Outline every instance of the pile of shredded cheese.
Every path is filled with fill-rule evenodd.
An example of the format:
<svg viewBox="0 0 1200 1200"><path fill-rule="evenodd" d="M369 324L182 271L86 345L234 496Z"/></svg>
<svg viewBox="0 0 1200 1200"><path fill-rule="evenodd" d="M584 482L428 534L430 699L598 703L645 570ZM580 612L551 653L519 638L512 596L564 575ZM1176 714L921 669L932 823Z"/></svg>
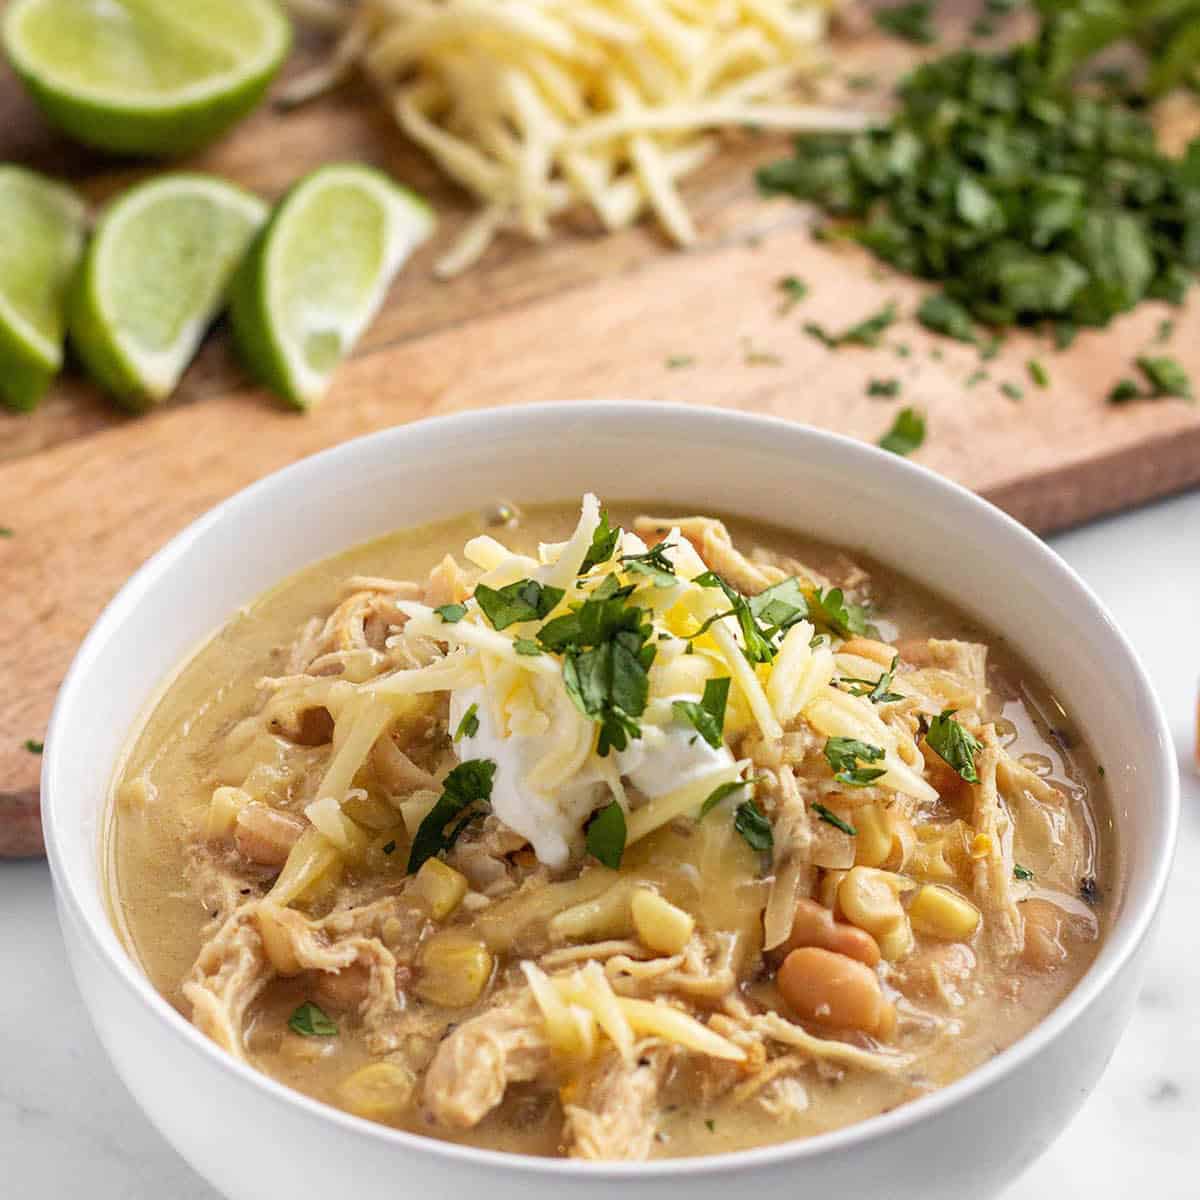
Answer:
<svg viewBox="0 0 1200 1200"><path fill-rule="evenodd" d="M836 0L288 0L297 16L341 32L330 64L294 87L291 99L305 99L360 66L379 88L401 129L432 156L442 170L479 199L479 210L436 270L451 277L476 262L498 232L513 230L539 241L549 236L552 219L581 204L590 208L608 231L628 226L649 207L669 237L685 246L697 236L676 184L715 153L714 129L745 127L798 131L846 131L864 127L862 115L800 102L796 96L820 74L829 12Z"/></svg>

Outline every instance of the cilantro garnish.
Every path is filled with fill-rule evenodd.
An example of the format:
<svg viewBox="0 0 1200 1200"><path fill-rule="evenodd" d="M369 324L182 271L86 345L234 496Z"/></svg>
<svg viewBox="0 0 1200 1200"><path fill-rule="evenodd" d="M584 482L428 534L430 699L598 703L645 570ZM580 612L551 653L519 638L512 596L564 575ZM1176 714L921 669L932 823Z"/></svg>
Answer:
<svg viewBox="0 0 1200 1200"><path fill-rule="evenodd" d="M610 527L607 511L601 510L599 523L594 533L590 547L579 569L579 575L585 574L595 566L612 559L621 532L619 527Z"/></svg>
<svg viewBox="0 0 1200 1200"><path fill-rule="evenodd" d="M1139 356L1136 361L1138 367L1150 383L1152 397L1166 396L1177 397L1189 400L1194 398L1190 379L1184 368L1174 358L1163 356Z"/></svg>
<svg viewBox="0 0 1200 1200"><path fill-rule="evenodd" d="M474 593L476 601L495 629L502 630L513 624L544 618L559 602L565 594L563 589L545 586L531 579L522 579L498 590L479 584Z"/></svg>
<svg viewBox="0 0 1200 1200"><path fill-rule="evenodd" d="M625 848L627 833L626 819L621 805L615 801L598 811L587 826L586 839L587 850L604 865L614 870L619 869Z"/></svg>
<svg viewBox="0 0 1200 1200"><path fill-rule="evenodd" d="M1008 398L1015 401L1021 401L1024 397L1024 391L1020 386L1010 381L1005 381L1000 386L1000 391Z"/></svg>
<svg viewBox="0 0 1200 1200"><path fill-rule="evenodd" d="M473 738L479 730L478 709L478 703L472 703L465 712L451 740L456 743L464 737Z"/></svg>
<svg viewBox="0 0 1200 1200"><path fill-rule="evenodd" d="M869 380L867 388L867 395L873 397L896 397L900 391L900 379L894 378L873 378Z"/></svg>
<svg viewBox="0 0 1200 1200"><path fill-rule="evenodd" d="M740 780L735 780L723 783L714 789L703 802L699 811L699 819L703 819L713 808L729 795L750 785L750 781Z"/></svg>
<svg viewBox="0 0 1200 1200"><path fill-rule="evenodd" d="M759 625L748 600L713 572L709 571L696 577L693 582L707 588L721 588L731 605L731 609L710 619L706 626L719 617L732 615L736 618L743 636L743 652L750 664L771 662L775 655L775 649L769 637Z"/></svg>
<svg viewBox="0 0 1200 1200"><path fill-rule="evenodd" d="M875 23L882 30L904 40L917 44L933 44L936 39L936 33L932 20L937 6L928 0L913 0L913 2L874 10L873 15Z"/></svg>
<svg viewBox="0 0 1200 1200"><path fill-rule="evenodd" d="M518 655L527 656L536 656L540 655L544 652L535 640L527 638L516 638L513 643L515 651Z"/></svg>
<svg viewBox="0 0 1200 1200"><path fill-rule="evenodd" d="M472 759L461 763L448 773L443 782L443 791L433 808L422 821L413 840L407 867L408 874L414 873L428 860L451 848L468 824L484 814L489 808L496 763L492 760Z"/></svg>
<svg viewBox="0 0 1200 1200"><path fill-rule="evenodd" d="M924 440L926 429L925 418L919 410L907 406L897 414L889 431L881 437L878 444L882 448L903 457L910 454L920 447Z"/></svg>
<svg viewBox="0 0 1200 1200"><path fill-rule="evenodd" d="M752 849L761 852L770 852L773 848L773 832L770 822L752 800L747 800L740 803L735 812L734 827Z"/></svg>
<svg viewBox="0 0 1200 1200"><path fill-rule="evenodd" d="M701 702L677 700L671 705L675 712L691 723L703 739L715 750L723 745L723 731L726 708L731 682L729 677L706 680Z"/></svg>
<svg viewBox="0 0 1200 1200"><path fill-rule="evenodd" d="M649 578L659 587L673 587L679 582L672 562L665 552L675 548L673 544L659 542L649 550L639 554L623 555L620 560L624 568L631 573L643 575Z"/></svg>
<svg viewBox="0 0 1200 1200"><path fill-rule="evenodd" d="M297 1007L288 1021L288 1026L293 1032L306 1037L333 1037L338 1035L338 1028L335 1022L315 1003L308 1001Z"/></svg>
<svg viewBox="0 0 1200 1200"><path fill-rule="evenodd" d="M834 774L835 780L847 786L858 787L868 786L886 773L886 768L859 767L859 761L874 762L882 760L885 753L883 749L856 739L837 737L829 737L825 745L824 754Z"/></svg>
<svg viewBox="0 0 1200 1200"><path fill-rule="evenodd" d="M878 312L851 326L839 334L830 334L821 324L814 322L805 323L804 331L832 350L850 344L872 347L879 346L884 332L897 320L896 305L890 302Z"/></svg>
<svg viewBox="0 0 1200 1200"><path fill-rule="evenodd" d="M837 681L841 685L851 684L846 690L853 696L865 696L873 703L887 703L902 700L903 696L888 690L893 680L899 661L899 654L893 657L891 665L876 681L851 677L841 677Z"/></svg>
<svg viewBox="0 0 1200 1200"><path fill-rule="evenodd" d="M850 836L857 836L857 829L824 805L818 802L813 802L811 806L813 810L821 820L846 834Z"/></svg>
<svg viewBox="0 0 1200 1200"><path fill-rule="evenodd" d="M991 328L1049 323L1062 347L1080 326L1102 326L1148 297L1179 302L1200 264L1195 196L1200 178L1200 145L1171 158L1158 147L1145 101L1196 79L1200 66L1200 14L1194 0L1184 0L1156 14L1133 0L1039 1L1040 28L1032 39L995 53L966 48L927 61L901 81L898 110L887 125L857 134L807 134L796 140L793 155L758 171L760 189L815 202L837 221L837 235L857 241L886 263L911 275L940 283L943 291L921 306L920 320L940 333L978 343L975 322ZM1138 95L1116 97L1070 86L1084 64L1116 42L1134 42L1145 69ZM922 0L876 11L876 21L894 33L922 41L933 38L932 4Z"/></svg>
<svg viewBox="0 0 1200 1200"><path fill-rule="evenodd" d="M926 736L927 744L967 782L975 783L979 781L974 759L982 749L982 743L952 717L956 710L946 709L932 720Z"/></svg>
<svg viewBox="0 0 1200 1200"><path fill-rule="evenodd" d="M695 362L694 356L683 354L677 354L666 357L665 364L668 369L679 369L692 366Z"/></svg>
<svg viewBox="0 0 1200 1200"><path fill-rule="evenodd" d="M1031 379L1038 388L1047 388L1050 383L1049 373L1043 364L1039 360L1031 359L1027 363L1027 369Z"/></svg>
<svg viewBox="0 0 1200 1200"><path fill-rule="evenodd" d="M791 577L769 587L747 600L751 611L765 629L766 636L773 637L776 633L785 631L808 617L808 604L798 579Z"/></svg>
<svg viewBox="0 0 1200 1200"><path fill-rule="evenodd" d="M1123 403L1140 397L1141 393L1137 383L1133 379L1126 378L1119 381L1110 391L1107 397L1109 403L1118 404Z"/></svg>
<svg viewBox="0 0 1200 1200"><path fill-rule="evenodd" d="M433 610L445 624L456 624L465 617L468 611L465 605L454 603L440 606Z"/></svg>
<svg viewBox="0 0 1200 1200"><path fill-rule="evenodd" d="M964 306L943 293L929 295L922 303L917 312L917 318L920 323L931 330L960 341L975 344L978 340L978 335L970 314Z"/></svg>
<svg viewBox="0 0 1200 1200"><path fill-rule="evenodd" d="M788 275L778 280L778 286L785 296L779 310L781 315L785 314L806 297L809 289L806 283L794 275Z"/></svg>
<svg viewBox="0 0 1200 1200"><path fill-rule="evenodd" d="M1013 875L1017 880L1026 881L1030 881L1034 879L1034 872L1019 864L1014 864Z"/></svg>
<svg viewBox="0 0 1200 1200"><path fill-rule="evenodd" d="M620 587L616 574L609 574L584 602L540 628L536 638L544 650L564 653L563 675L566 689L580 711L601 725L598 752L604 758L612 746L623 751L631 738L639 737L641 731L636 719L644 713L649 687L647 673L657 651L648 641L654 631L645 610L627 603L633 586Z"/></svg>
<svg viewBox="0 0 1200 1200"><path fill-rule="evenodd" d="M27 739L23 743L23 747L27 752L37 755L41 755L44 750L44 744L41 740Z"/></svg>
<svg viewBox="0 0 1200 1200"><path fill-rule="evenodd" d="M867 610L864 606L846 602L841 588L832 588L825 592L816 587L808 599L808 615L813 622L824 626L837 635L844 637L869 635L872 628L867 620Z"/></svg>

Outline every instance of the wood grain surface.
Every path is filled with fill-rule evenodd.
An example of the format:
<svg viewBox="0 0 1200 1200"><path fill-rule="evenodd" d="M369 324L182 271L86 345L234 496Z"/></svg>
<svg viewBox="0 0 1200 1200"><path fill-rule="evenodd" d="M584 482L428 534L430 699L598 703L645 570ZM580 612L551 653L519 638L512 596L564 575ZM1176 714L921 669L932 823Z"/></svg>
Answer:
<svg viewBox="0 0 1200 1200"><path fill-rule="evenodd" d="M756 197L752 169L786 150L786 142L742 134L684 189L703 236L693 251L674 253L649 224L607 238L582 217L545 246L502 240L477 269L450 283L434 282L429 266L468 214L468 205L393 128L363 85L354 84L288 115L266 106L220 144L183 165L228 176L270 199L320 163L350 159L372 162L430 195L442 216L440 232L399 278L384 309L319 408L305 417L281 409L238 367L224 329L210 337L171 402L145 418L123 417L72 367L33 415L0 414L0 524L13 532L0 543L0 798L34 799L40 762L22 743L41 738L58 684L87 627L132 571L188 521L264 473L353 436L414 419L470 408L602 397L661 399L766 412L875 441L906 403L925 410L930 435L915 459L983 493L1038 531L1053 530L1200 482L1200 409L1175 400L1109 406L1105 393L1152 341L1164 316L1176 321L1169 350L1200 378L1200 299L1177 311L1151 303L1103 331L1085 333L1062 355L1031 335L1012 336L976 387L966 383L981 363L974 349L929 336L909 318L923 289L911 280L881 273L860 251L811 238L812 213L790 202ZM0 156L73 180L95 205L155 167L109 160L72 146L49 131L10 76L0 80ZM801 331L806 320L841 329L890 301L904 314L881 348L829 351ZM897 44L867 37L843 52L857 66L894 74L906 61ZM809 283L808 299L784 313L777 281L789 273ZM875 377L897 377L903 388L897 399L870 398L865 385ZM1049 388L1033 386L1025 364L1036 355L1050 370ZM1005 397L997 386L1007 379L1025 389L1020 402Z"/></svg>

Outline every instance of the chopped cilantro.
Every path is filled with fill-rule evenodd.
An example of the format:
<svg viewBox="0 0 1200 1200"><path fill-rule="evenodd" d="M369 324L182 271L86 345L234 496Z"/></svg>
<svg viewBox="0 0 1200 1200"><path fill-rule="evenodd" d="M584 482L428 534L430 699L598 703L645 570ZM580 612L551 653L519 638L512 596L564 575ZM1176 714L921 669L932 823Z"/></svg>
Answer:
<svg viewBox="0 0 1200 1200"><path fill-rule="evenodd" d="M1141 392L1136 382L1128 378L1124 378L1114 385L1107 396L1108 402L1115 404L1124 403L1139 398Z"/></svg>
<svg viewBox="0 0 1200 1200"><path fill-rule="evenodd" d="M472 703L464 713L453 736L452 740L456 743L464 737L473 738L479 730L478 703Z"/></svg>
<svg viewBox="0 0 1200 1200"><path fill-rule="evenodd" d="M745 800L737 807L734 820L734 827L752 849L761 852L770 852L774 845L772 828L770 822L752 800Z"/></svg>
<svg viewBox="0 0 1200 1200"><path fill-rule="evenodd" d="M710 621L729 615L736 617L743 636L743 653L751 664L771 662L775 655L775 649L769 637L760 625L748 600L713 572L709 571L696 577L693 581L703 587L721 588L732 606L728 612L719 614Z"/></svg>
<svg viewBox="0 0 1200 1200"><path fill-rule="evenodd" d="M926 431L925 418L919 410L907 406L897 414L889 431L881 437L878 444L882 448L898 455L905 456L913 452L920 447L924 440Z"/></svg>
<svg viewBox="0 0 1200 1200"><path fill-rule="evenodd" d="M624 812L620 804L614 801L594 815L587 827L586 838L587 850L604 865L614 870L619 869L626 844L627 828Z"/></svg>
<svg viewBox="0 0 1200 1200"><path fill-rule="evenodd" d="M607 510L601 510L599 523L593 535L589 549L579 569L579 575L585 574L595 566L610 560L615 552L621 530L610 526Z"/></svg>
<svg viewBox="0 0 1200 1200"><path fill-rule="evenodd" d="M679 582L672 562L665 552L675 548L671 543L659 542L649 550L640 554L624 555L621 559L622 564L630 573L643 575L649 578L659 587L673 587Z"/></svg>
<svg viewBox="0 0 1200 1200"><path fill-rule="evenodd" d="M527 638L516 638L514 641L514 648L517 654L523 656L536 656L540 655L544 652L535 640Z"/></svg>
<svg viewBox="0 0 1200 1200"><path fill-rule="evenodd" d="M990 377L989 372L984 369L977 369L965 380L965 386L971 388L982 382L987 381Z"/></svg>
<svg viewBox="0 0 1200 1200"><path fill-rule="evenodd" d="M872 628L867 620L867 609L863 606L845 601L842 588L832 588L825 592L816 587L808 599L808 617L816 624L822 625L843 638L857 635L868 636Z"/></svg>
<svg viewBox="0 0 1200 1200"><path fill-rule="evenodd" d="M1168 318L1160 321L1155 338L1156 343L1161 344L1169 341L1174 332L1175 326L1174 320Z"/></svg>
<svg viewBox="0 0 1200 1200"><path fill-rule="evenodd" d="M768 638L774 637L776 633L785 631L808 616L808 604L799 582L794 576L770 586L748 600L749 608Z"/></svg>
<svg viewBox="0 0 1200 1200"><path fill-rule="evenodd" d="M333 1037L338 1035L338 1028L335 1022L315 1003L308 1001L297 1007L288 1021L288 1026L293 1032L306 1037Z"/></svg>
<svg viewBox="0 0 1200 1200"><path fill-rule="evenodd" d="M900 381L895 378L871 378L867 386L867 395L874 397L894 397L900 393Z"/></svg>
<svg viewBox="0 0 1200 1200"><path fill-rule="evenodd" d="M383 845L382 850L385 855L391 855L396 850L397 844L394 838Z"/></svg>
<svg viewBox="0 0 1200 1200"><path fill-rule="evenodd" d="M1036 386L1043 389L1048 387L1050 383L1050 378L1048 372L1043 364L1039 360L1031 359L1027 363L1027 369L1030 377Z"/></svg>
<svg viewBox="0 0 1200 1200"><path fill-rule="evenodd" d="M701 805L699 812L699 819L703 819L714 807L731 794L749 786L749 781L735 780L721 784L711 792Z"/></svg>
<svg viewBox="0 0 1200 1200"><path fill-rule="evenodd" d="M565 594L563 589L545 586L531 579L523 579L497 590L481 584L477 586L474 594L476 601L495 629L502 630L513 624L544 618L559 602Z"/></svg>
<svg viewBox="0 0 1200 1200"><path fill-rule="evenodd" d="M789 275L779 279L778 286L785 297L780 307L780 314L786 314L806 297L808 293L808 285L795 275Z"/></svg>
<svg viewBox="0 0 1200 1200"><path fill-rule="evenodd" d="M883 333L897 320L896 305L890 302L876 313L851 326L839 334L829 334L820 323L810 322L803 327L806 332L829 348L834 349L850 344L872 347L879 346Z"/></svg>
<svg viewBox="0 0 1200 1200"><path fill-rule="evenodd" d="M705 1125L710 1133L715 1132L716 1125L715 1120L711 1119L705 1119Z"/></svg>
<svg viewBox="0 0 1200 1200"><path fill-rule="evenodd" d="M937 6L929 0L913 0L913 2L874 10L873 15L876 25L882 30L904 40L917 44L932 44L937 39L933 21Z"/></svg>
<svg viewBox="0 0 1200 1200"><path fill-rule="evenodd" d="M840 677L837 683L853 685L845 689L853 696L865 696L873 703L887 703L902 700L903 696L889 691L899 660L898 654L893 657L890 668L875 681L850 677Z"/></svg>
<svg viewBox="0 0 1200 1200"><path fill-rule="evenodd" d="M623 751L631 738L638 738L641 731L636 719L644 712L649 690L647 673L657 649L648 643L653 631L645 610L627 603L633 586L620 587L616 574L609 574L582 604L542 626L536 637L543 649L564 654L563 675L565 688L580 711L601 725L597 752L604 758L612 747Z"/></svg>
<svg viewBox="0 0 1200 1200"><path fill-rule="evenodd" d="M667 356L665 364L668 369L678 369L692 366L695 362L694 356L681 354Z"/></svg>
<svg viewBox="0 0 1200 1200"><path fill-rule="evenodd" d="M1014 864L1013 873L1014 878L1021 881L1030 881L1034 879L1034 872L1019 864Z"/></svg>
<svg viewBox="0 0 1200 1200"><path fill-rule="evenodd" d="M982 750L982 743L952 717L955 710L946 709L931 721L926 737L927 744L968 783L979 783L974 757Z"/></svg>
<svg viewBox="0 0 1200 1200"><path fill-rule="evenodd" d="M818 815L819 819L850 836L857 836L857 829L821 803L815 801L811 806L813 811Z"/></svg>
<svg viewBox="0 0 1200 1200"><path fill-rule="evenodd" d="M41 755L44 750L44 742L33 739L26 739L23 743L23 747L27 752L37 755Z"/></svg>
<svg viewBox="0 0 1200 1200"><path fill-rule="evenodd" d="M672 703L673 711L690 722L700 735L712 748L717 749L723 745L723 733L726 708L731 681L729 677L706 680L701 702L677 700Z"/></svg>
<svg viewBox="0 0 1200 1200"><path fill-rule="evenodd" d="M1005 381L1000 386L1000 391L1008 398L1015 401L1021 401L1024 397L1024 391L1020 386L1010 381Z"/></svg>
<svg viewBox="0 0 1200 1200"><path fill-rule="evenodd" d="M859 761L876 762L885 758L883 749L856 739L840 737L829 737L826 742L824 754L834 774L835 780L847 786L857 787L868 786L886 773L886 768L860 767Z"/></svg>
<svg viewBox="0 0 1200 1200"><path fill-rule="evenodd" d="M963 342L974 343L978 342L978 335L970 314L966 307L943 293L938 293L926 297L919 307L916 315L919 322L929 329Z"/></svg>
<svg viewBox="0 0 1200 1200"><path fill-rule="evenodd" d="M15 531L10 527L0 525L0 538L11 538L15 536Z"/></svg>
<svg viewBox="0 0 1200 1200"><path fill-rule="evenodd" d="M440 606L433 610L445 624L455 624L462 620L467 614L467 607L461 604L454 603Z"/></svg>
<svg viewBox="0 0 1200 1200"><path fill-rule="evenodd" d="M473 759L462 762L448 773L443 782L443 791L433 808L421 822L413 841L407 866L408 873L413 874L428 860L451 848L461 833L471 821L483 815L489 807L496 764L493 760ZM458 821L448 831L452 821Z"/></svg>
<svg viewBox="0 0 1200 1200"><path fill-rule="evenodd" d="M1190 400L1194 399L1190 378L1185 370L1176 359L1164 356L1139 356L1136 361L1138 367L1150 383L1152 397L1167 396Z"/></svg>

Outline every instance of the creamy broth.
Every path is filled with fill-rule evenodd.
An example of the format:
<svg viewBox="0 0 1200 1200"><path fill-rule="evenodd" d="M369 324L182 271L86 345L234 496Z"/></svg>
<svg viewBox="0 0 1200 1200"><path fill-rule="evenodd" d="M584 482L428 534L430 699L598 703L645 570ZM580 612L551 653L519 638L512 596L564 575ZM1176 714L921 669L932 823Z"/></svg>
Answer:
<svg viewBox="0 0 1200 1200"><path fill-rule="evenodd" d="M445 696L425 696L380 735L404 752L400 769L377 744L342 801L355 840L329 876L279 907L320 942L322 966L304 966L304 951L275 946L253 910L295 864L294 844L342 734L324 710L262 715L274 692L262 682L296 675L319 640L319 626L347 599L350 578L415 581L412 596L439 604L463 601L481 572L426 582L442 560L482 534L536 559L539 543L561 543L576 526L578 511L569 505L530 509L504 525L483 514L392 535L305 569L240 612L179 671L136 734L115 782L108 857L114 920L153 985L186 1017L264 1073L327 1103L433 1137L528 1154L660 1158L714 1153L819 1134L891 1109L960 1077L1021 1037L1067 995L1093 959L1115 890L1113 837L1098 766L1070 715L1070 697L1054 697L1013 648L916 583L866 559L775 528L724 517L732 542L776 578L806 572L868 605L875 638L843 638L830 626L814 651L888 648L860 683L868 658L845 656L833 684L883 715L890 702L865 698L898 652L887 737L913 734L917 781L937 791L933 801L902 796L874 778L838 789L820 737L796 714L783 743L770 746L736 695L726 718L726 740L757 780L756 803L774 825L775 851L755 850L734 826L743 791L697 822L694 808L629 845L614 876L572 844L569 862L548 867L494 815L474 822L434 863L467 880L467 896L441 915L438 894L407 873L422 780L442 781L462 750ZM447 1078L451 1038L508 1005L543 1039L548 1016L531 1000L522 962L538 962L543 978L572 979L583 961L603 962L619 996L666 999L745 1058L729 1062L642 1033L635 1062L623 1063L600 1025L594 1053L539 1047L528 1070L504 1067L501 1100L468 1125L459 1099L432 1096L434 1068ZM842 855L838 869L804 861L794 886L798 904L829 910L829 926L883 948L851 963L878 980L879 1022L843 1028L790 1002L778 983L781 960L809 946L829 954L829 944L809 936L763 952L763 910L782 875L788 773L802 797L808 856ZM999 827L980 829L982 785L966 781L924 741L945 696L970 691L961 663L940 660L928 645L986 644L986 696L977 710L945 703L985 744L973 761L997 774ZM338 668L367 680L404 668L377 648L404 623L382 584L359 584L367 615L354 627L362 644L338 643ZM652 893L695 922L679 992L653 979L670 954L647 946L629 908L633 887ZM485 978L477 995L438 994L430 948L450 932L484 948ZM846 911L848 866L899 888L900 925L863 932ZM925 904L949 895L982 915L977 928L958 937L931 934ZM599 1134L585 1109L603 1114L623 1086L633 1087L638 1130ZM247 832L246 804L282 815L278 853ZM334 1037L295 1032L297 1012L310 1003L338 1028ZM548 897L573 886L579 930L565 932ZM795 1045L762 1032L767 1012L801 1033ZM633 529L641 508L619 504L608 511L613 525ZM872 857L866 832L877 819L885 830L887 857ZM234 996L229 974L254 973L253 985ZM627 795L628 817L656 800ZM378 919L336 918L376 904ZM844 769L871 774L873 760L860 757ZM708 566L723 571L693 536Z"/></svg>

